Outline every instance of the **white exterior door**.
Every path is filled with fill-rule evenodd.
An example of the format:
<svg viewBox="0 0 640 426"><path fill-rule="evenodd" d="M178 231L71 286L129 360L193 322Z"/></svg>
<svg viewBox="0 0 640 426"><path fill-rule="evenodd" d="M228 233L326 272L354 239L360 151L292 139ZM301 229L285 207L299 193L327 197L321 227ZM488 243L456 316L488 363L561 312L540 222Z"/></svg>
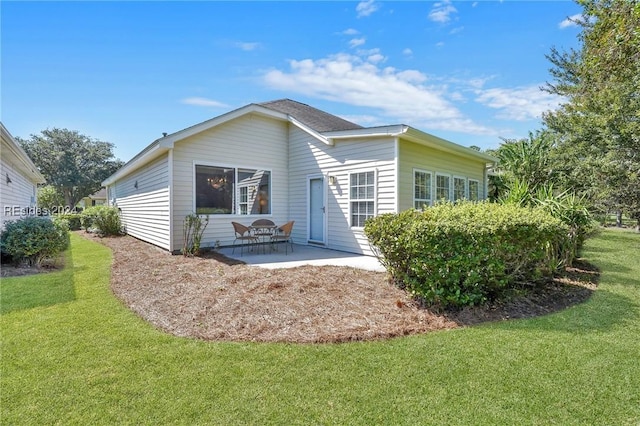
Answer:
<svg viewBox="0 0 640 426"><path fill-rule="evenodd" d="M309 192L308 231L308 238L309 242L324 244L325 242L325 217L326 213L325 202L325 182L324 177L313 177L309 179Z"/></svg>

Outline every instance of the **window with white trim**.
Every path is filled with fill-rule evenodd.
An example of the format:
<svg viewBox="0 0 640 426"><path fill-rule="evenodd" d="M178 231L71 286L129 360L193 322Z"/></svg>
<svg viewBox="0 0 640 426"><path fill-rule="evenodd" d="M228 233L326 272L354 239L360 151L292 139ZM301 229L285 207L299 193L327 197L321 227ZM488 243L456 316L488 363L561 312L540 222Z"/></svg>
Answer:
<svg viewBox="0 0 640 426"><path fill-rule="evenodd" d="M414 208L418 209L422 209L423 207L431 205L432 197L432 173L422 170L414 169Z"/></svg>
<svg viewBox="0 0 640 426"><path fill-rule="evenodd" d="M480 198L480 191L479 180L469 179L469 200L474 201L478 201Z"/></svg>
<svg viewBox="0 0 640 426"><path fill-rule="evenodd" d="M451 182L450 175L436 174L436 200L440 201L441 199L448 200L452 199L451 198L450 180Z"/></svg>
<svg viewBox="0 0 640 426"><path fill-rule="evenodd" d="M195 165L195 206L197 214L233 214L248 215L271 214L270 196L271 176L270 171L251 169L202 165Z"/></svg>
<svg viewBox="0 0 640 426"><path fill-rule="evenodd" d="M350 197L351 227L363 227L367 219L375 216L375 171L366 171L368 172L350 173Z"/></svg>
<svg viewBox="0 0 640 426"><path fill-rule="evenodd" d="M453 200L459 200L467 198L466 192L466 178L462 177L458 177L454 176L453 181Z"/></svg>

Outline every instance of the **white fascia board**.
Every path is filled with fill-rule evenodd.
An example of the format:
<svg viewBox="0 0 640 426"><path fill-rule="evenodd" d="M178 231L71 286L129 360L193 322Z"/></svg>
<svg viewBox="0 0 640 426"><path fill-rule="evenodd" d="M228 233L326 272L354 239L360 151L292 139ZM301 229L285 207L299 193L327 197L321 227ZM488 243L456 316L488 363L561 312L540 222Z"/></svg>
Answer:
<svg viewBox="0 0 640 426"><path fill-rule="evenodd" d="M307 126L302 123L293 117L289 115L288 117L288 121L297 127L326 144L331 146L335 145L331 139L326 137Z"/></svg>
<svg viewBox="0 0 640 426"><path fill-rule="evenodd" d="M160 140L156 140L117 171L102 182L102 186L106 187L107 186L126 176L145 165L169 150L170 149L160 145Z"/></svg>
<svg viewBox="0 0 640 426"><path fill-rule="evenodd" d="M372 127L367 128L350 130L329 132L324 132L323 134L327 139L332 140L363 138L388 137L386 136L396 137L406 132L409 126L403 125L392 125L388 126Z"/></svg>
<svg viewBox="0 0 640 426"><path fill-rule="evenodd" d="M30 178L33 183L45 183L46 181L43 175L39 171L33 162L23 149L18 144L15 139L4 125L4 124L0 122L1 139L5 142L5 146L19 162L19 167L22 172Z"/></svg>

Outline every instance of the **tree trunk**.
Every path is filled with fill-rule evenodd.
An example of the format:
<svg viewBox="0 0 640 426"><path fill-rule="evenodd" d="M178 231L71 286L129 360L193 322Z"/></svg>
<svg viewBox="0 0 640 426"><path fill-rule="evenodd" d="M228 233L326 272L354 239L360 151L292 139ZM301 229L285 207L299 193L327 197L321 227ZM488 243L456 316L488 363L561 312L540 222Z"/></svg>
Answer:
<svg viewBox="0 0 640 426"><path fill-rule="evenodd" d="M622 227L622 211L620 210L618 210L616 214L616 226L618 227Z"/></svg>

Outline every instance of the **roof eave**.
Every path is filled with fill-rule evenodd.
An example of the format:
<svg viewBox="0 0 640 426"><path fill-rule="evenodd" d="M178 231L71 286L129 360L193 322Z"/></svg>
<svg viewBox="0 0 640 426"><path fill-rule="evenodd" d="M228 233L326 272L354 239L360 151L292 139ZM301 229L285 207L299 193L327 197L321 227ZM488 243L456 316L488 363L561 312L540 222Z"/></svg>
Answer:
<svg viewBox="0 0 640 426"><path fill-rule="evenodd" d="M38 184L46 183L46 179L39 171L33 162L23 149L19 145L15 139L4 125L4 124L0 122L0 129L3 140L7 141L7 146L12 153L20 162L20 170L29 177L32 182Z"/></svg>
<svg viewBox="0 0 640 426"><path fill-rule="evenodd" d="M424 145L431 146L442 150L460 155L468 158L472 158L484 161L487 166L497 163L498 159L489 155L472 149L449 141L430 134L411 127L409 127L403 137L404 139Z"/></svg>

